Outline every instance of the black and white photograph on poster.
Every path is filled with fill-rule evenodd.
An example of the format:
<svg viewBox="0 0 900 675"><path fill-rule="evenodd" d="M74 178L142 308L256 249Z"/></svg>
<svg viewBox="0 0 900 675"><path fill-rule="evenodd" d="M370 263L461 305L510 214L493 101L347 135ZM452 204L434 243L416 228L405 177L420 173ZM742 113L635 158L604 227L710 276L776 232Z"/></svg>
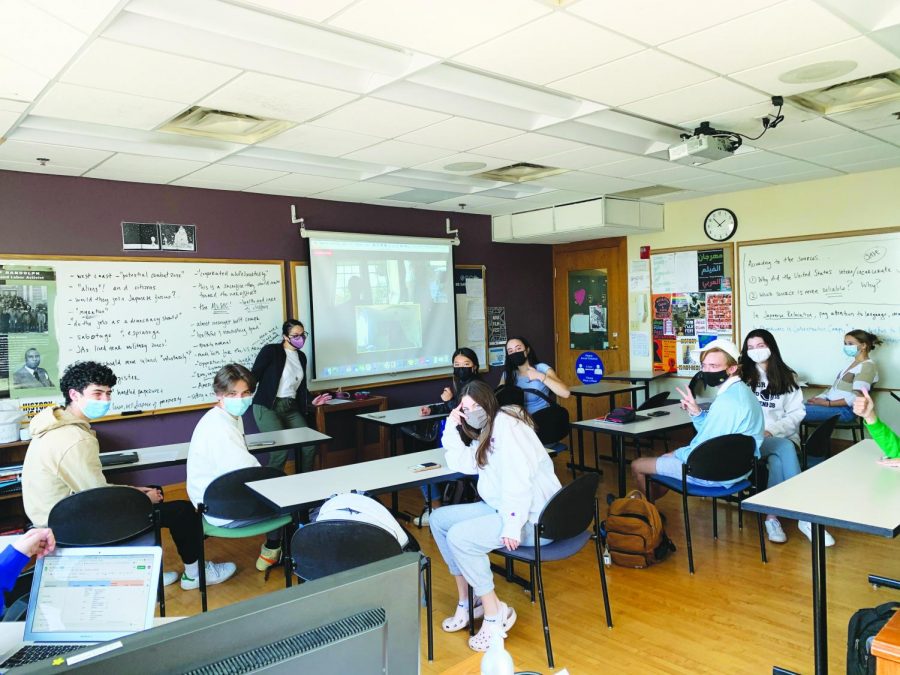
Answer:
<svg viewBox="0 0 900 675"><path fill-rule="evenodd" d="M600 305L590 306L590 331L606 331L606 314L607 308Z"/></svg>
<svg viewBox="0 0 900 675"><path fill-rule="evenodd" d="M141 249L160 250L160 240L159 227L157 223L148 223L122 222L122 228L123 250L136 250Z"/></svg>
<svg viewBox="0 0 900 675"><path fill-rule="evenodd" d="M196 227L192 225L170 224L162 223L159 225L162 250L187 251L196 251Z"/></svg>

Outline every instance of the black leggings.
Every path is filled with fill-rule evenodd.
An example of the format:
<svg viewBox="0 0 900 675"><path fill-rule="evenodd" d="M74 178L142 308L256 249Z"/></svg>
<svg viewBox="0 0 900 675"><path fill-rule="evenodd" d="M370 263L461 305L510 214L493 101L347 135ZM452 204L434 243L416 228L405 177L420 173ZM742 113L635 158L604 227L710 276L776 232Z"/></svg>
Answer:
<svg viewBox="0 0 900 675"><path fill-rule="evenodd" d="M199 516L191 503L185 500L157 503L156 508L160 515L160 527L168 528L182 561L187 565L199 561L202 532Z"/></svg>

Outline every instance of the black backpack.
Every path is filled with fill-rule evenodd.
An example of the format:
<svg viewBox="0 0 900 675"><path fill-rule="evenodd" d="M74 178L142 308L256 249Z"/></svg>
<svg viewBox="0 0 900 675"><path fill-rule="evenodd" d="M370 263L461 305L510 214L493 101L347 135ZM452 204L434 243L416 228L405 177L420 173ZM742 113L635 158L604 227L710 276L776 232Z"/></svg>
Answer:
<svg viewBox="0 0 900 675"><path fill-rule="evenodd" d="M851 616L848 627L847 675L875 675L876 671L875 659L871 655L869 648L869 639L875 636L892 617L894 612L900 607L900 602L887 602L876 607L860 609Z"/></svg>

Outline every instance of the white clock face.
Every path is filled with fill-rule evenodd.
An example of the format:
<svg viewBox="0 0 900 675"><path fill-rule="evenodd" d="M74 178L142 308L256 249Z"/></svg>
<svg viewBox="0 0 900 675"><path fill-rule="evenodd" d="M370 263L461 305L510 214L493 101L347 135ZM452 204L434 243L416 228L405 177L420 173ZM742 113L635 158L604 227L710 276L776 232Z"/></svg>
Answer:
<svg viewBox="0 0 900 675"><path fill-rule="evenodd" d="M737 220L735 214L731 211L727 209L716 209L709 213L704 222L704 229L707 236L711 239L717 241L724 241L730 238L735 233L737 225Z"/></svg>

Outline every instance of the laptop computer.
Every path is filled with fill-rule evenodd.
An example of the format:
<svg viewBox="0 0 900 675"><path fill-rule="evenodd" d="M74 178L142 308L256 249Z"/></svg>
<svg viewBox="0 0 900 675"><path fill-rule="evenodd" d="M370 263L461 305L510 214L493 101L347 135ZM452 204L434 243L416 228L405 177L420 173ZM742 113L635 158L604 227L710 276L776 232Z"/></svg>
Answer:
<svg viewBox="0 0 900 675"><path fill-rule="evenodd" d="M105 642L152 627L162 561L161 547L126 547L61 548L36 563L24 629L23 641L0 657L0 674L25 664L74 651L93 644Z"/></svg>

